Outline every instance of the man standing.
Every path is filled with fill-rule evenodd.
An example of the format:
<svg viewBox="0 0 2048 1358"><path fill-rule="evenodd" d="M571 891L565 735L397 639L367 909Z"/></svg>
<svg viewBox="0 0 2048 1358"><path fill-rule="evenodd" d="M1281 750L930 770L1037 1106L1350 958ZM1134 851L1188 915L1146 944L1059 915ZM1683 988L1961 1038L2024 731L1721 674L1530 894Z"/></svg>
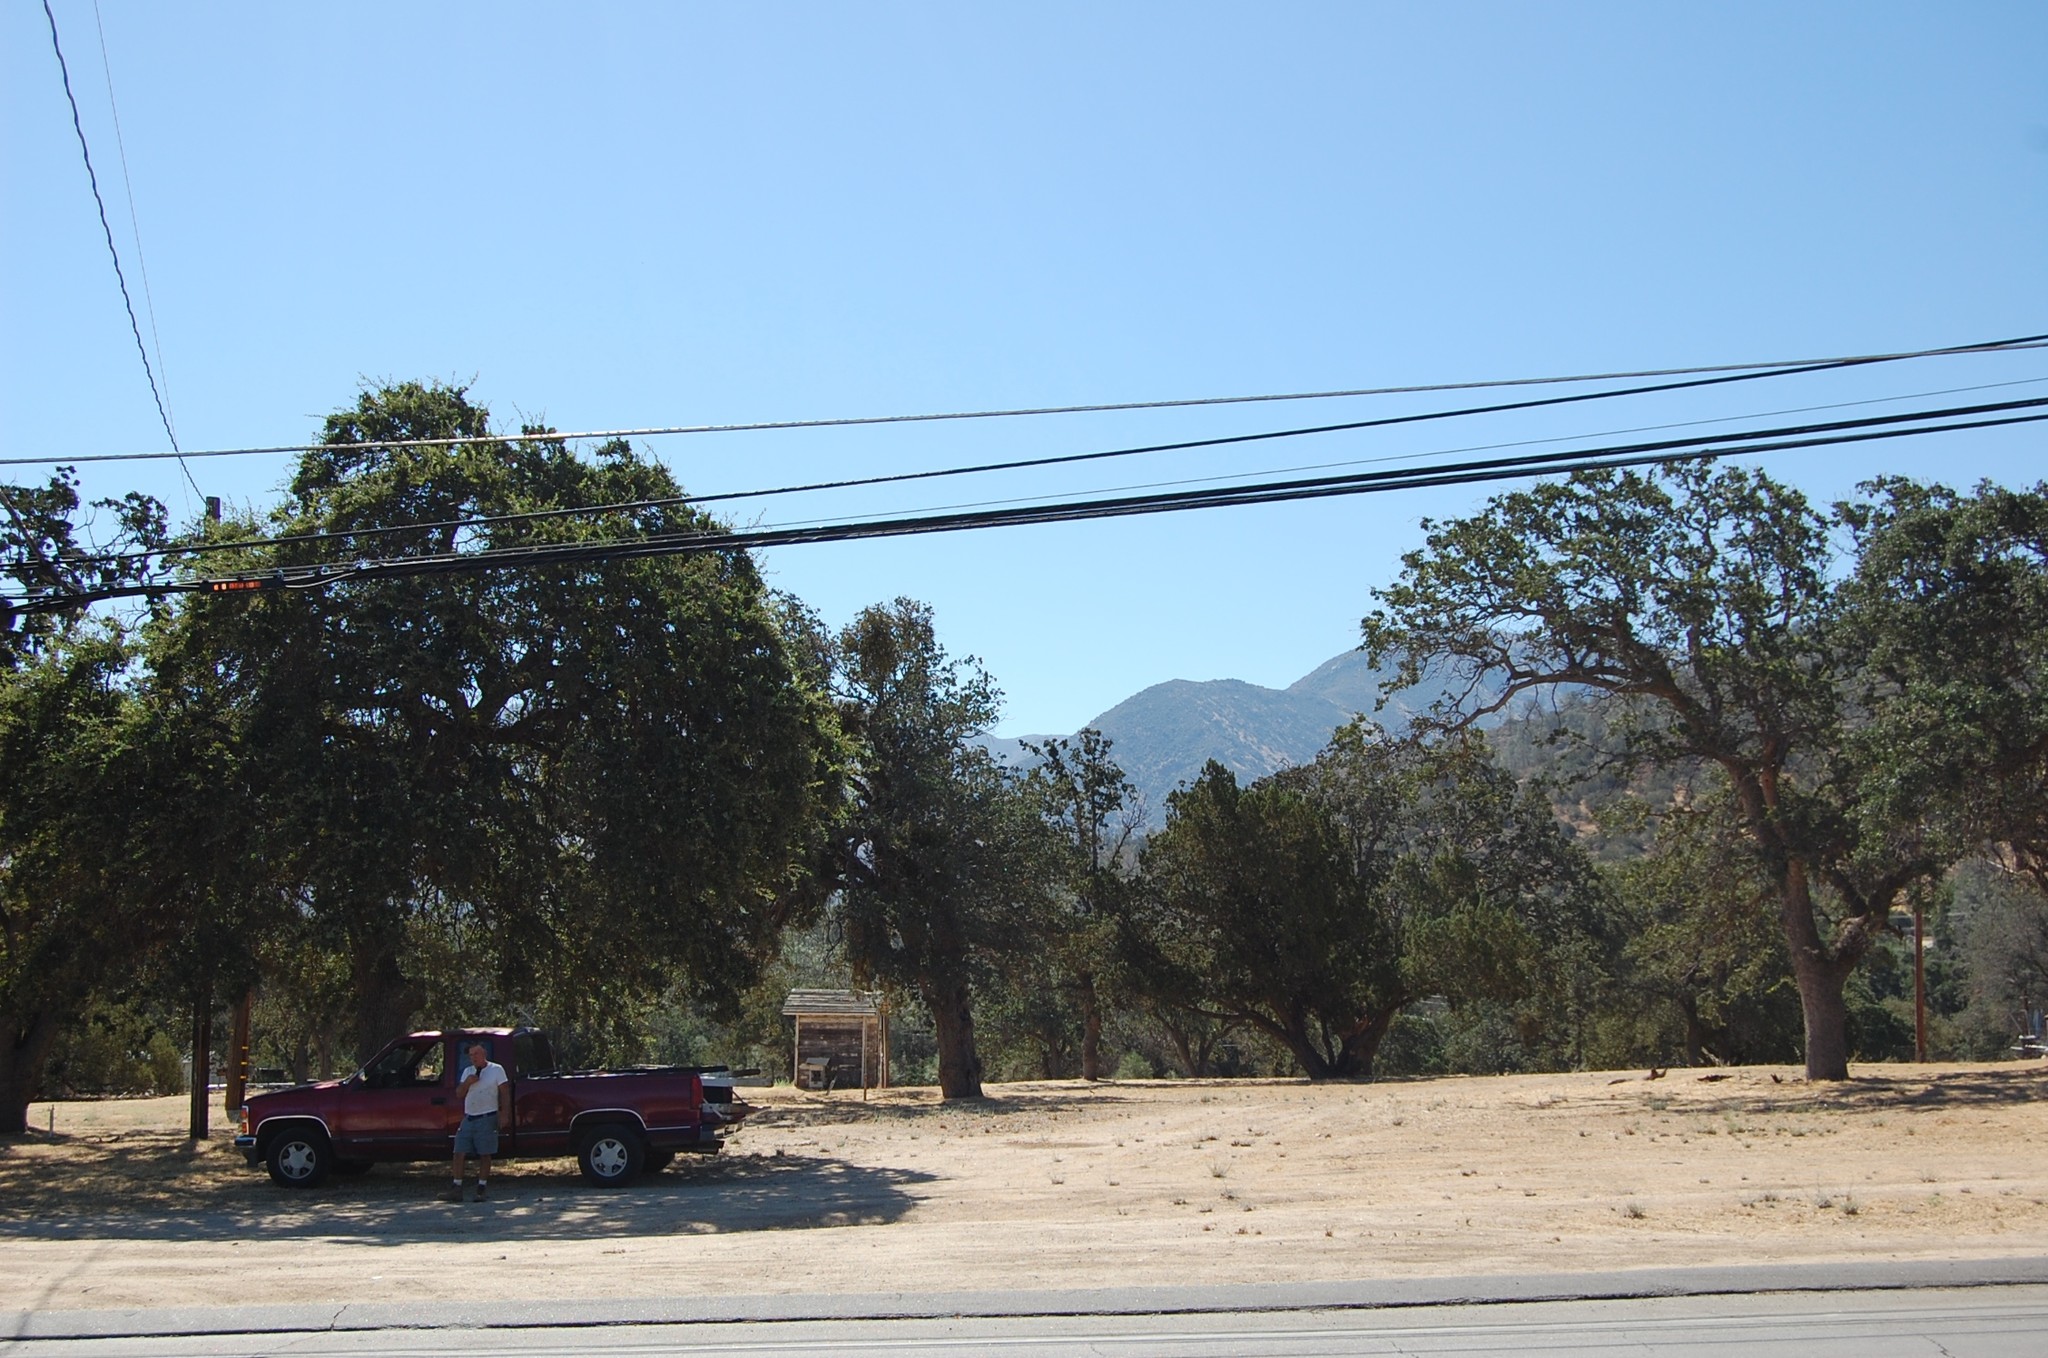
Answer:
<svg viewBox="0 0 2048 1358"><path fill-rule="evenodd" d="M500 1121L510 1114L510 1089L508 1075L502 1066L490 1060L487 1046L477 1042L469 1047L470 1066L462 1074L458 1087L462 1097L464 1117L455 1136L451 1201L463 1201L466 1157L473 1152L480 1158L474 1200L485 1201L492 1158L498 1151Z"/></svg>

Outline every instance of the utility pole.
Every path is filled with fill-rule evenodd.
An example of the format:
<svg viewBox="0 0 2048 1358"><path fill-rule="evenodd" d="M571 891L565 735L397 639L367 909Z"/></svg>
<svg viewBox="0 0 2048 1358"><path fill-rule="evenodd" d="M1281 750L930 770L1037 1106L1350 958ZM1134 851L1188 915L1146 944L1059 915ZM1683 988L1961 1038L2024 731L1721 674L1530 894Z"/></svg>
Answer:
<svg viewBox="0 0 2048 1358"><path fill-rule="evenodd" d="M192 1068L188 1128L188 1137L195 1142L204 1141L209 1135L209 1088L211 1060L212 995L210 982L202 981L194 997L192 1012Z"/></svg>
<svg viewBox="0 0 2048 1358"><path fill-rule="evenodd" d="M254 991L251 987L239 1000L234 1009L229 1053L226 1064L224 1110L231 1122L236 1117L245 1099L250 1070L251 1025Z"/></svg>
<svg viewBox="0 0 2048 1358"><path fill-rule="evenodd" d="M191 1036L191 1076L189 1098L188 1137L195 1142L205 1141L210 1131L210 1108L209 1103L211 1064L212 989L210 981L201 981L194 997ZM220 523L222 516L222 502L220 496L204 496L205 516L209 523ZM229 1083L231 1090L235 1083L231 1073ZM238 1038L246 1034L238 1031Z"/></svg>
<svg viewBox="0 0 2048 1358"><path fill-rule="evenodd" d="M1925 973L1924 905L1916 892L1913 903L1914 934L1913 965L1915 1013L1915 1060L1922 1063L1927 1061L1927 1021Z"/></svg>

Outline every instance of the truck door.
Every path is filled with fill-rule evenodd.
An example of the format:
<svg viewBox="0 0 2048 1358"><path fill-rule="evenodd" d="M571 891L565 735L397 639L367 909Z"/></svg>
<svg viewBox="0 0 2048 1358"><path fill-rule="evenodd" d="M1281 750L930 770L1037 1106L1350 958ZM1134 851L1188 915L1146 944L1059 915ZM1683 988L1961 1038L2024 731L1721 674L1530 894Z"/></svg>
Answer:
<svg viewBox="0 0 2048 1358"><path fill-rule="evenodd" d="M342 1090L335 1104L336 1126L330 1129L340 1155L363 1152L369 1158L437 1157L448 1152L459 1109L455 1108L447 1038L437 1037L406 1040L389 1047Z"/></svg>

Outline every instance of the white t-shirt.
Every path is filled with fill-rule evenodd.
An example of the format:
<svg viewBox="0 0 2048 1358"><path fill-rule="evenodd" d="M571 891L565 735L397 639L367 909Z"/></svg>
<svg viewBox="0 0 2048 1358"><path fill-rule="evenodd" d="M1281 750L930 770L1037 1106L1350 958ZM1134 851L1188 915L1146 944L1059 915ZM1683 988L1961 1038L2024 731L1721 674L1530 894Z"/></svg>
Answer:
<svg viewBox="0 0 2048 1358"><path fill-rule="evenodd" d="M462 1075L462 1087L465 1091L464 1110L466 1115L496 1113L499 1109L497 1089L508 1083L508 1077L502 1066L494 1062L487 1062L480 1072L472 1065Z"/></svg>

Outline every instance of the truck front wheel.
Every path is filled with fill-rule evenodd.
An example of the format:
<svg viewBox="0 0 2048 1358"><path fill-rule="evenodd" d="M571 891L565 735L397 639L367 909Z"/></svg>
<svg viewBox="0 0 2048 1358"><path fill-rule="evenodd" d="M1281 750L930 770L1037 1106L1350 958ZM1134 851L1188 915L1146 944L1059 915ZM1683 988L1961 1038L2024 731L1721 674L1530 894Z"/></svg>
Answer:
<svg viewBox="0 0 2048 1358"><path fill-rule="evenodd" d="M277 1184L290 1188L310 1188L321 1182L334 1166L333 1153L325 1135L316 1128L305 1129L291 1128L272 1137L264 1159L270 1176Z"/></svg>
<svg viewBox="0 0 2048 1358"><path fill-rule="evenodd" d="M629 1183L639 1174L645 1162L646 1152L644 1141L635 1130L622 1125L608 1124L593 1129L579 1137L578 1152L579 1165L586 1181L599 1186L616 1187Z"/></svg>

